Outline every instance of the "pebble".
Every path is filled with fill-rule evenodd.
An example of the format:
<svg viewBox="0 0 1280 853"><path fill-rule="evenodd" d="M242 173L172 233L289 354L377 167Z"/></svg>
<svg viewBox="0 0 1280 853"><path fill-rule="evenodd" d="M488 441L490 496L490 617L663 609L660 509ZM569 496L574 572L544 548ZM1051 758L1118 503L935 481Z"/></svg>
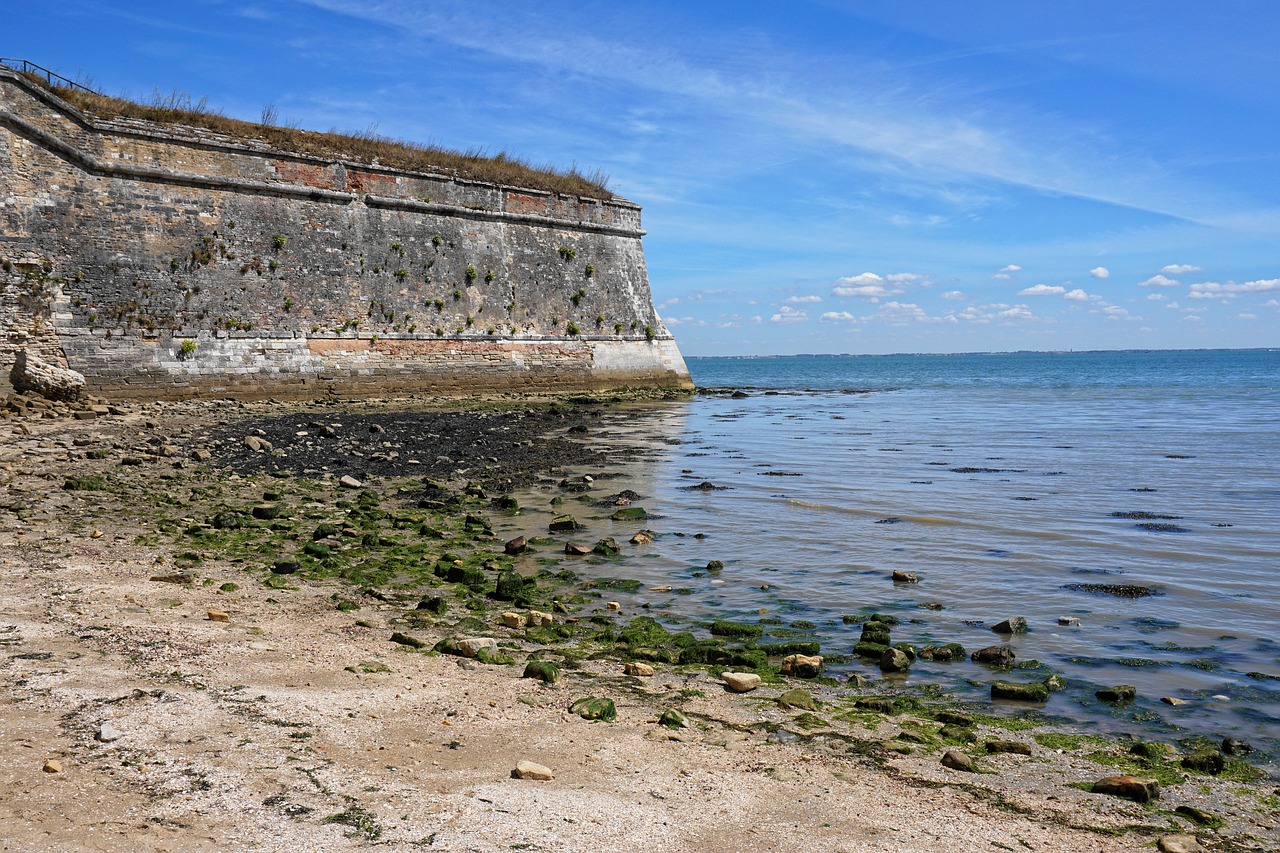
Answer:
<svg viewBox="0 0 1280 853"><path fill-rule="evenodd" d="M110 721L106 721L100 726L98 731L95 736L96 740L103 743L110 743L123 738L125 733L118 728Z"/></svg>
<svg viewBox="0 0 1280 853"><path fill-rule="evenodd" d="M941 763L944 767L965 772L975 772L973 761L971 757L965 753L954 750L947 750L942 757Z"/></svg>
<svg viewBox="0 0 1280 853"><path fill-rule="evenodd" d="M899 570L894 570L891 577L892 581L895 583L916 584L920 581L916 573Z"/></svg>
<svg viewBox="0 0 1280 853"><path fill-rule="evenodd" d="M474 659L483 648L497 648L497 639L490 637L471 637L469 638L463 638L458 640L458 650L466 657Z"/></svg>
<svg viewBox="0 0 1280 853"><path fill-rule="evenodd" d="M606 609L612 611L617 611L621 609L621 604L616 601L610 601L606 603Z"/></svg>
<svg viewBox="0 0 1280 853"><path fill-rule="evenodd" d="M1178 706L1188 704L1187 700L1174 697L1167 696L1165 697L1160 697L1160 701L1165 704L1172 706Z"/></svg>
<svg viewBox="0 0 1280 853"><path fill-rule="evenodd" d="M339 485L344 488L353 489L358 489L363 488L363 482L350 475L343 475L339 480Z"/></svg>
<svg viewBox="0 0 1280 853"><path fill-rule="evenodd" d="M1147 779L1126 775L1104 777L1092 785L1092 792L1129 799L1141 803L1149 802L1158 799L1160 795L1158 780L1153 779Z"/></svg>
<svg viewBox="0 0 1280 853"><path fill-rule="evenodd" d="M754 673L730 672L723 672L721 678L731 691L739 693L744 693L757 689L761 684L761 677Z"/></svg>
<svg viewBox="0 0 1280 853"><path fill-rule="evenodd" d="M1062 616L1058 618L1058 624L1061 626L1078 626L1081 624L1079 618L1075 617Z"/></svg>
<svg viewBox="0 0 1280 853"><path fill-rule="evenodd" d="M211 609L207 611L207 620L215 622L226 623L230 623L230 617L225 611Z"/></svg>
<svg viewBox="0 0 1280 853"><path fill-rule="evenodd" d="M1163 853L1198 853L1203 849L1194 836L1183 834L1172 834L1159 837L1156 848Z"/></svg>
<svg viewBox="0 0 1280 853"><path fill-rule="evenodd" d="M792 654L783 658L780 669L780 674L804 678L814 678L821 672L823 664L823 657L798 654Z"/></svg>
<svg viewBox="0 0 1280 853"><path fill-rule="evenodd" d="M526 617L528 626L533 627L549 626L553 625L555 621L553 615L539 611L533 610L528 612Z"/></svg>
<svg viewBox="0 0 1280 853"><path fill-rule="evenodd" d="M516 629L522 628L527 625L528 619L527 615L511 611L501 613L501 619L504 625L509 628Z"/></svg>
<svg viewBox="0 0 1280 853"><path fill-rule="evenodd" d="M520 760L512 773L512 778L546 781L554 779L554 775L552 770L540 764L525 760Z"/></svg>
<svg viewBox="0 0 1280 853"><path fill-rule="evenodd" d="M646 663L638 662L629 662L624 665L624 673L629 676L644 677L654 676L655 672L655 668Z"/></svg>
<svg viewBox="0 0 1280 853"><path fill-rule="evenodd" d="M1011 617L993 626L991 630L996 633L1003 634L1019 634L1028 632L1028 627L1027 620L1023 617Z"/></svg>
<svg viewBox="0 0 1280 853"><path fill-rule="evenodd" d="M60 761L53 759L48 759L43 763L42 771L46 773L58 773L62 772L62 767Z"/></svg>

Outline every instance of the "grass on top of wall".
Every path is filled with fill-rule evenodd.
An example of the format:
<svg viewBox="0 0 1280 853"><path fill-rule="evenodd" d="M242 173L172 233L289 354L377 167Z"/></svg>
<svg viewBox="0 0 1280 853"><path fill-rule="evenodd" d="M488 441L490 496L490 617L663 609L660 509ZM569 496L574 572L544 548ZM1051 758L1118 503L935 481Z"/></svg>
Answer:
<svg viewBox="0 0 1280 853"><path fill-rule="evenodd" d="M98 117L139 119L164 124L204 128L237 138L262 140L279 150L325 158L340 159L412 171L444 174L467 179L607 200L614 196L607 188L608 176L597 170L584 175L575 165L566 169L549 166L535 166L504 151L492 156L477 150L463 152L386 137L372 132L341 133L336 131L320 132L275 124L275 108L264 108L262 121L256 123L227 117L202 99L195 101L179 91L166 95L157 90L147 103L54 85L52 92L82 111ZM47 85L38 76L26 75L41 85Z"/></svg>

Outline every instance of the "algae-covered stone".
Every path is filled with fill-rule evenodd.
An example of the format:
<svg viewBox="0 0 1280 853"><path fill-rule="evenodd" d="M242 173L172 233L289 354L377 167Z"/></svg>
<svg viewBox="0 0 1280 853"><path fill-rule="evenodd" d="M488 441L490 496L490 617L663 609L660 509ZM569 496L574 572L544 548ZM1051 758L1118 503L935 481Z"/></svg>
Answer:
<svg viewBox="0 0 1280 853"><path fill-rule="evenodd" d="M578 529L581 525L578 524L572 515L567 514L554 517L549 524L549 530L552 532L571 532Z"/></svg>
<svg viewBox="0 0 1280 853"><path fill-rule="evenodd" d="M274 562L271 568L271 573L279 575L286 575L293 574L299 571L300 565L297 560L289 559L282 559Z"/></svg>
<svg viewBox="0 0 1280 853"><path fill-rule="evenodd" d="M457 639L457 648L459 653L466 657L475 658L481 649L497 647L497 639L490 637L469 637Z"/></svg>
<svg viewBox="0 0 1280 853"><path fill-rule="evenodd" d="M813 696L806 690L799 688L795 688L784 693L777 697L778 704L784 707L791 708L797 708L812 711L817 710L817 703Z"/></svg>
<svg viewBox="0 0 1280 853"><path fill-rule="evenodd" d="M941 763L945 767L964 772L975 772L975 768L974 763L971 757L965 753L955 750L947 750L942 757Z"/></svg>
<svg viewBox="0 0 1280 853"><path fill-rule="evenodd" d="M525 580L517 571L504 571L498 577L493 597L498 600L505 601L514 601L524 596Z"/></svg>
<svg viewBox="0 0 1280 853"><path fill-rule="evenodd" d="M616 521L633 520L642 520L648 518L648 514L643 507L633 506L627 506L616 509L611 515L611 519Z"/></svg>
<svg viewBox="0 0 1280 853"><path fill-rule="evenodd" d="M658 724L664 727L673 729L682 728L686 728L690 726L690 722L687 716L678 710L670 709L665 709L658 718Z"/></svg>
<svg viewBox="0 0 1280 853"><path fill-rule="evenodd" d="M1111 687L1101 688L1094 693L1099 700L1110 703L1125 703L1133 701L1136 697L1136 687L1132 685L1118 685Z"/></svg>
<svg viewBox="0 0 1280 853"><path fill-rule="evenodd" d="M1012 617L999 622L990 629L996 633L1009 635L1027 633L1029 629L1027 621L1024 617Z"/></svg>
<svg viewBox="0 0 1280 853"><path fill-rule="evenodd" d="M1057 692L1066 689L1066 680L1060 675L1055 673L1045 678L1042 682L1050 692Z"/></svg>
<svg viewBox="0 0 1280 853"><path fill-rule="evenodd" d="M400 632L394 632L390 638L391 642L417 649L424 648L427 644L420 640Z"/></svg>
<svg viewBox="0 0 1280 853"><path fill-rule="evenodd" d="M719 636L739 638L757 638L763 634L763 628L760 626L726 620L717 620L710 626L710 633L715 636Z"/></svg>
<svg viewBox="0 0 1280 853"><path fill-rule="evenodd" d="M528 549L527 540L525 536L518 536L504 543L504 552L509 555L516 555L522 553Z"/></svg>
<svg viewBox="0 0 1280 853"><path fill-rule="evenodd" d="M889 647L885 644L866 641L860 641L854 647L853 652L861 657L877 659L883 656L885 652Z"/></svg>
<svg viewBox="0 0 1280 853"><path fill-rule="evenodd" d="M1142 778L1126 775L1119 775L1105 777L1095 782L1091 789L1093 793L1102 794L1128 799L1141 803L1151 802L1159 798L1160 793L1158 781L1154 779Z"/></svg>
<svg viewBox="0 0 1280 853"><path fill-rule="evenodd" d="M1181 766L1186 769L1205 774L1216 775L1224 771L1226 763L1225 758L1220 751L1212 750L1201 750L1184 756L1181 761Z"/></svg>
<svg viewBox="0 0 1280 853"><path fill-rule="evenodd" d="M536 660L527 662L521 678L533 678L548 684L554 684L560 679L561 675L560 669L552 662L544 660Z"/></svg>
<svg viewBox="0 0 1280 853"><path fill-rule="evenodd" d="M619 554L621 549L616 540L611 537L607 537L598 540L592 549L593 553L602 556L613 556Z"/></svg>
<svg viewBox="0 0 1280 853"><path fill-rule="evenodd" d="M992 666L1003 667L1012 667L1017 656L1009 646L998 645L984 648L976 651L971 655L971 659L976 662Z"/></svg>
<svg viewBox="0 0 1280 853"><path fill-rule="evenodd" d="M1129 749L1130 754L1138 756L1149 761L1163 761L1168 755L1169 747L1165 744L1158 742L1150 742L1140 741L1131 745Z"/></svg>
<svg viewBox="0 0 1280 853"><path fill-rule="evenodd" d="M997 754L1014 754L1028 756L1032 754L1031 748L1028 744L1016 741L1000 740L988 740L985 744L986 752Z"/></svg>
<svg viewBox="0 0 1280 853"><path fill-rule="evenodd" d="M894 713L895 707L892 699L885 697L863 697L856 700L854 704L855 708L887 714Z"/></svg>
<svg viewBox="0 0 1280 853"><path fill-rule="evenodd" d="M992 699L1003 699L1033 702L1046 702L1049 697L1049 690L1043 683L1029 683L998 681L992 683L990 690Z"/></svg>
<svg viewBox="0 0 1280 853"><path fill-rule="evenodd" d="M595 721L612 722L616 720L617 716L616 706L613 700L607 698L593 697L585 697L574 702L570 707L569 711L587 720Z"/></svg>
<svg viewBox="0 0 1280 853"><path fill-rule="evenodd" d="M274 504L266 504L254 506L251 510L251 514L253 518L261 520L272 520L280 517L286 512L286 506L276 503Z"/></svg>
<svg viewBox="0 0 1280 853"><path fill-rule="evenodd" d="M886 649L882 654L879 663L880 669L887 673L903 672L909 669L911 665L911 660L905 651L892 647Z"/></svg>
<svg viewBox="0 0 1280 853"><path fill-rule="evenodd" d="M739 693L749 692L758 688L762 681L761 677L756 673L733 672L726 672L721 675L722 680L731 691Z"/></svg>

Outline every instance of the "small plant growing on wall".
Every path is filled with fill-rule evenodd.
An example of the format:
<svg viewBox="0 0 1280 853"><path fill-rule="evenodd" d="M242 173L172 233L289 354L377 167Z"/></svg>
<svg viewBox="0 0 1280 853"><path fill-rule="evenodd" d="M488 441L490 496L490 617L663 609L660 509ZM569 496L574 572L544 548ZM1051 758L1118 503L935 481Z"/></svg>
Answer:
<svg viewBox="0 0 1280 853"><path fill-rule="evenodd" d="M566 331L568 335L573 336L580 334L580 329L574 321L569 321L566 327Z"/></svg>
<svg viewBox="0 0 1280 853"><path fill-rule="evenodd" d="M400 280L404 280L409 274L408 270L403 268L399 268L394 272L394 276Z"/></svg>
<svg viewBox="0 0 1280 853"><path fill-rule="evenodd" d="M179 349L179 354L180 358L185 359L192 357L195 353L198 346L196 340L188 338L182 340Z"/></svg>
<svg viewBox="0 0 1280 853"><path fill-rule="evenodd" d="M579 305L581 301L586 295L585 289L580 289L570 297L570 298L575 307Z"/></svg>
<svg viewBox="0 0 1280 853"><path fill-rule="evenodd" d="M646 325L644 330L647 341L653 341L656 335L653 325Z"/></svg>
<svg viewBox="0 0 1280 853"><path fill-rule="evenodd" d="M465 271L465 278L468 283L469 284L475 281L478 277L478 273L475 267L471 265L468 265Z"/></svg>
<svg viewBox="0 0 1280 853"><path fill-rule="evenodd" d="M398 253L401 257L405 257L405 251L401 243L397 241L392 243L391 246L391 251Z"/></svg>
<svg viewBox="0 0 1280 853"><path fill-rule="evenodd" d="M584 275L589 278L593 277L596 271L594 264L588 263L584 269Z"/></svg>
<svg viewBox="0 0 1280 853"><path fill-rule="evenodd" d="M431 240L433 246L438 248L444 243L442 236L438 234L434 234Z"/></svg>
<svg viewBox="0 0 1280 853"><path fill-rule="evenodd" d="M273 249L280 250L284 249L289 239L284 235L278 233L273 236L272 241Z"/></svg>
<svg viewBox="0 0 1280 853"><path fill-rule="evenodd" d="M614 323L614 328L615 334L621 335L624 328L624 324L619 321Z"/></svg>
<svg viewBox="0 0 1280 853"><path fill-rule="evenodd" d="M280 266L279 262L273 258L268 261L268 267L270 271L274 272L278 270Z"/></svg>
<svg viewBox="0 0 1280 853"><path fill-rule="evenodd" d="M564 261L570 261L576 258L576 250L570 247L564 246L559 246L557 251Z"/></svg>
<svg viewBox="0 0 1280 853"><path fill-rule="evenodd" d="M454 300L460 300L462 297L462 290L455 288L453 291L453 296Z"/></svg>
<svg viewBox="0 0 1280 853"><path fill-rule="evenodd" d="M491 271L487 271L484 278L486 283L491 283L496 278L495 274Z"/></svg>
<svg viewBox="0 0 1280 853"><path fill-rule="evenodd" d="M288 313L293 308L295 303L292 299L287 297L284 301L283 306L283 310Z"/></svg>

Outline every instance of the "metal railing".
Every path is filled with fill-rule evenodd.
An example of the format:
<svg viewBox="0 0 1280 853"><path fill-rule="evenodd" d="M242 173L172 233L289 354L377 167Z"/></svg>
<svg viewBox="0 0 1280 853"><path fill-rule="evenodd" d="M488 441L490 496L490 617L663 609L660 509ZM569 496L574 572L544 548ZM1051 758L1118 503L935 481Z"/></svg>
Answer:
<svg viewBox="0 0 1280 853"><path fill-rule="evenodd" d="M23 59L9 58L0 57L0 64L26 75L43 79L50 88L68 88L94 94L100 94L93 90L41 66Z"/></svg>

